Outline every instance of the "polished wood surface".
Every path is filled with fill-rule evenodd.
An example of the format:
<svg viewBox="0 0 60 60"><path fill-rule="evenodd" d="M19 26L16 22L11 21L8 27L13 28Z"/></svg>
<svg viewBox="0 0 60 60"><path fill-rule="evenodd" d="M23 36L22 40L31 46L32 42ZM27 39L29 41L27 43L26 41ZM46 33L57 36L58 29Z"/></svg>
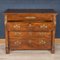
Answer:
<svg viewBox="0 0 60 60"><path fill-rule="evenodd" d="M52 9L9 9L7 10L6 10L4 14L5 14L5 28L6 42L6 53L10 53L11 50L49 50L53 53L54 53L54 49L55 51L54 46L55 42L53 41L55 41L55 37L56 23L56 17L57 13Z"/></svg>
<svg viewBox="0 0 60 60"><path fill-rule="evenodd" d="M44 38L36 39L37 38L29 40L19 39L10 39L10 45L11 49L10 47L11 50L15 49L20 50L18 49L24 50L22 49L26 50L30 50L29 49L31 50L36 49L36 50L39 49L50 49L51 47L51 39L49 39L49 40Z"/></svg>
<svg viewBox="0 0 60 60"><path fill-rule="evenodd" d="M41 14L43 13L38 14L40 13L19 13L21 14L13 13L7 13L8 15L7 14L7 19L10 21L15 20L19 20L17 21L22 20L52 20L52 18L53 14L48 14L50 13L46 14L48 13L43 14L45 13Z"/></svg>
<svg viewBox="0 0 60 60"><path fill-rule="evenodd" d="M9 32L9 38L18 38L23 39L24 38L28 39L27 38L31 39L32 38L44 38L42 37L49 39L51 38L51 32Z"/></svg>
<svg viewBox="0 0 60 60"><path fill-rule="evenodd" d="M52 31L54 28L54 23L52 22L29 22L31 23L27 22L8 22L7 25L8 27L9 25L8 30L9 31Z"/></svg>

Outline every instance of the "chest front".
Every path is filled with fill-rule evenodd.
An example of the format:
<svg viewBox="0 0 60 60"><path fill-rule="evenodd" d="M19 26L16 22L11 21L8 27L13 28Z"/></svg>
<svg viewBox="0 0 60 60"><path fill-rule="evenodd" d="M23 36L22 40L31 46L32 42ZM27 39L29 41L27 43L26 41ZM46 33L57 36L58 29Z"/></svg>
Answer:
<svg viewBox="0 0 60 60"><path fill-rule="evenodd" d="M51 50L52 54L54 51L54 43L55 35L56 21L56 15L52 13L28 13L30 12L26 13L15 13L11 12L13 13L7 13L6 11L5 16L5 28L6 42L6 53L8 53L12 50Z"/></svg>

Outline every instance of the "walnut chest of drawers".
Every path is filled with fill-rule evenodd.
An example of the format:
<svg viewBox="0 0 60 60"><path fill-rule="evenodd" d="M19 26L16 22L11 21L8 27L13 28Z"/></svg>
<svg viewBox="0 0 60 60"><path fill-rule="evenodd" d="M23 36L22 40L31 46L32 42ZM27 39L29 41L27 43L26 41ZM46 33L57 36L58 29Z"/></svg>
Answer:
<svg viewBox="0 0 60 60"><path fill-rule="evenodd" d="M5 39L6 43L6 53L10 53L10 51L17 50L50 50L52 54L53 53L54 53L55 37L56 23L56 17L57 13L52 9L9 9L7 10L6 10L4 14L5 16L5 35L6 41Z"/></svg>

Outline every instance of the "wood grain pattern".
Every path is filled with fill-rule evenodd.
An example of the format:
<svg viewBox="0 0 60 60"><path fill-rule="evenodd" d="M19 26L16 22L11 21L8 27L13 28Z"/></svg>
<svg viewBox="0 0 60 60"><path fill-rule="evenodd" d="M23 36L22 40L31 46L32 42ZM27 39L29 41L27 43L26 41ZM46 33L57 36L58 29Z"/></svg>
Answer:
<svg viewBox="0 0 60 60"><path fill-rule="evenodd" d="M52 16L54 15L50 14L43 14L33 13L35 14L31 13L26 13L28 14L24 13L19 14L15 13L11 13L7 14L7 16L8 21L11 20L32 20L30 19L34 20L38 20L36 19L41 20L41 19L44 20L52 20ZM25 18L27 17L31 17L29 18ZM32 17L36 17L35 18L31 18Z"/></svg>
<svg viewBox="0 0 60 60"><path fill-rule="evenodd" d="M51 22L29 22L31 23L23 22L10 22L6 24L8 25L6 26L10 26L8 27L8 31L52 31L54 29L54 25L53 24L55 23Z"/></svg>
<svg viewBox="0 0 60 60"><path fill-rule="evenodd" d="M29 24L28 23L20 22L8 22L7 25L8 27L9 25L8 30L9 31L23 31L30 30L28 28Z"/></svg>
<svg viewBox="0 0 60 60"><path fill-rule="evenodd" d="M32 23L33 29L33 31L50 31L54 29L54 26L52 22L43 22L39 23Z"/></svg>
<svg viewBox="0 0 60 60"><path fill-rule="evenodd" d="M6 40L5 41L6 45L5 50L6 48L6 52L7 54L10 53L9 49L10 51L9 45L8 36L7 25L7 15L5 15L5 38Z"/></svg>
<svg viewBox="0 0 60 60"><path fill-rule="evenodd" d="M22 50L26 50L27 48L27 50L31 49L29 50L37 49L35 50L40 49L51 49L51 39L48 39L50 40L43 38L39 38L41 39L33 39L29 40L19 39L9 39L10 43L11 50L15 49L20 50L21 49Z"/></svg>
<svg viewBox="0 0 60 60"><path fill-rule="evenodd" d="M9 32L9 38L18 38L23 39L27 39L40 38L44 38L42 37L49 39L51 39L51 32Z"/></svg>
<svg viewBox="0 0 60 60"><path fill-rule="evenodd" d="M18 10L16 11L15 9L13 13L13 10L9 11L11 10L7 10L5 13L5 16L7 16L7 18L5 18L5 24L6 28L5 26L6 32L5 30L6 35L5 33L6 37L6 53L8 53L12 50L50 50L52 54L53 52L54 54L54 49L55 51L54 47L55 39L55 35L56 21L56 17L57 13L53 10L45 10L44 12L44 8L42 12L42 10L37 10L39 9L35 10L34 9L34 14L32 9L31 11L29 10L26 11L22 10ZM20 12L24 11L23 12L23 13Z"/></svg>

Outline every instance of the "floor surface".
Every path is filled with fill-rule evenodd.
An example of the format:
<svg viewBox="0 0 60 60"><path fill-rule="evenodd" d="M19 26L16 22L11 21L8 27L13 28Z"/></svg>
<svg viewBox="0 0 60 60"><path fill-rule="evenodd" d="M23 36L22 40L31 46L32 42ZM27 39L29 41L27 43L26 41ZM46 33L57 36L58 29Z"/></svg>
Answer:
<svg viewBox="0 0 60 60"><path fill-rule="evenodd" d="M16 59L21 60L60 60L60 45L57 44L55 47L55 54L51 54L50 51L47 51L43 50L45 51L41 50L32 50L34 51L30 50L30 51L27 50L23 51L25 50L21 51L23 50L17 51L13 51L9 54L6 54L5 51L5 45L3 44L1 45L0 46L0 60L18 60Z"/></svg>

